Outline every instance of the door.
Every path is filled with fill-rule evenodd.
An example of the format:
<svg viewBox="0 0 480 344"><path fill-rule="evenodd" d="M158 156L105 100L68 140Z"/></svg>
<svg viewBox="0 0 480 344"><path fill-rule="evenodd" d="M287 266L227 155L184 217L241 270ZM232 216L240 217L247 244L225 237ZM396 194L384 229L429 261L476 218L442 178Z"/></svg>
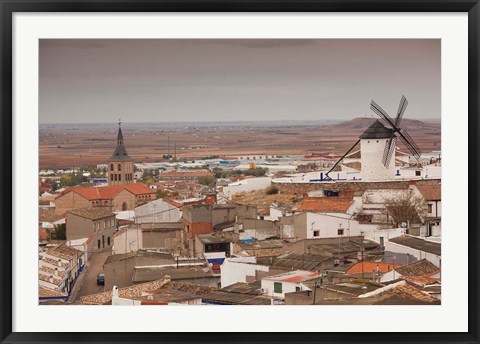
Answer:
<svg viewBox="0 0 480 344"><path fill-rule="evenodd" d="M100 249L101 245L100 240L98 240L98 249Z"/></svg>

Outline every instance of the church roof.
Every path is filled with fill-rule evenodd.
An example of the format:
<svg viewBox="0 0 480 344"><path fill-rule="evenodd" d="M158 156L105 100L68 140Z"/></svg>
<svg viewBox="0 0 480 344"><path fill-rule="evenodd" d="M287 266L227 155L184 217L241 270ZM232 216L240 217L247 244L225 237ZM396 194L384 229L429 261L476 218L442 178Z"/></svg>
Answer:
<svg viewBox="0 0 480 344"><path fill-rule="evenodd" d="M360 137L360 139L381 139L390 138L392 134L392 130L389 129L385 127L383 123L378 120L376 120Z"/></svg>
<svg viewBox="0 0 480 344"><path fill-rule="evenodd" d="M117 138L117 146L112 156L106 161L133 161L133 159L129 156L123 143L123 134L120 126L118 131Z"/></svg>

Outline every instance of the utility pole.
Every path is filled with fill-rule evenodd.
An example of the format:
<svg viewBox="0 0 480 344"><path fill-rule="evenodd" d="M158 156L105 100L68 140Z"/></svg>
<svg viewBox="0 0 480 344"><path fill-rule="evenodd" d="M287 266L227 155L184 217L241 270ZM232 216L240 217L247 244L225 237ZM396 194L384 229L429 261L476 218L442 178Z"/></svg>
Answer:
<svg viewBox="0 0 480 344"><path fill-rule="evenodd" d="M313 295L313 303L311 304L315 305L316 299L317 284L317 280L315 280Z"/></svg>

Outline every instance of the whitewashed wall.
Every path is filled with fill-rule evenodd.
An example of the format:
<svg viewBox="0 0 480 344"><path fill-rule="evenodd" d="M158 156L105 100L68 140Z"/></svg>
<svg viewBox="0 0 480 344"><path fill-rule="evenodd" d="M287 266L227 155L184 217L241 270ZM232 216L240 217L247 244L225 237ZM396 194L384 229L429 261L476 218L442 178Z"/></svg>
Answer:
<svg viewBox="0 0 480 344"><path fill-rule="evenodd" d="M113 238L113 250L114 254L121 254L138 251L139 249L143 248L143 243L142 232L140 228L136 227L129 227L121 231L116 233Z"/></svg>
<svg viewBox="0 0 480 344"><path fill-rule="evenodd" d="M256 257L245 257L241 258L226 258L221 266L221 288L240 282L246 282L247 276L255 276L257 271L262 271L269 272L269 266L257 265L256 262Z"/></svg>
<svg viewBox="0 0 480 344"><path fill-rule="evenodd" d="M319 238L338 237L338 229L343 228L343 237L360 235L360 229L358 221L349 218L352 216L345 214L330 214L312 213L308 212L306 222L306 235L308 239L315 238ZM315 237L314 235L314 231L319 231L319 236Z"/></svg>
<svg viewBox="0 0 480 344"><path fill-rule="evenodd" d="M385 243L385 250L388 251L402 253L407 254L407 253L415 257L419 260L424 258L428 260L435 265L435 266L440 267L441 256L437 256L437 255L426 252L401 245L389 241Z"/></svg>

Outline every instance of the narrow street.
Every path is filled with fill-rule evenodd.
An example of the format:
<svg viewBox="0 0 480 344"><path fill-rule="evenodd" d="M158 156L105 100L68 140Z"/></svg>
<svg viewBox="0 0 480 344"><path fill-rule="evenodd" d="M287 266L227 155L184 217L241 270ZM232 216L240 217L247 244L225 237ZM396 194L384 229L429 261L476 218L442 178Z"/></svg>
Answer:
<svg viewBox="0 0 480 344"><path fill-rule="evenodd" d="M92 253L87 264L86 270L82 273L86 274L83 279L78 281L81 285L76 286L77 293L75 297L72 301L73 302L77 300L82 296L103 292L104 290L104 285L97 285L97 275L103 271L103 265L107 257L111 255L111 251L108 250L103 252L98 252Z"/></svg>

